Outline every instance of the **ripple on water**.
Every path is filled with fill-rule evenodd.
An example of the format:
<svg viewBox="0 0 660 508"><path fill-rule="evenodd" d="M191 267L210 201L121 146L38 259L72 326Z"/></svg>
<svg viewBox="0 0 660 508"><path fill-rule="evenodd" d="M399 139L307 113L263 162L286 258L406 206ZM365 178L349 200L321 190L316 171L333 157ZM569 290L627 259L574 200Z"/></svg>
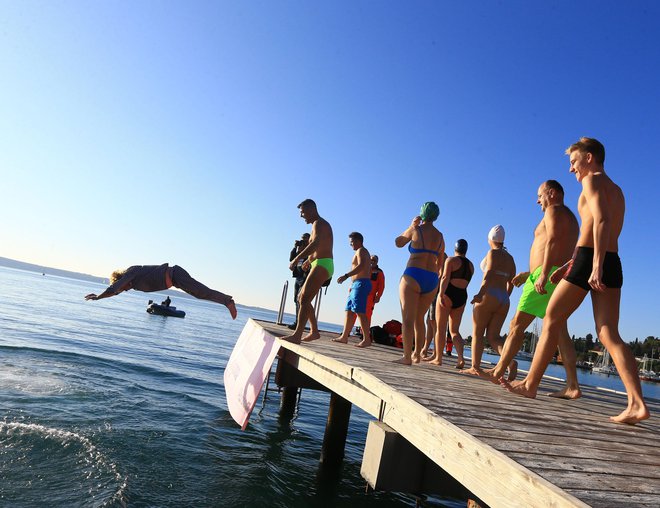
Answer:
<svg viewBox="0 0 660 508"><path fill-rule="evenodd" d="M36 424L4 420L0 422L0 504L15 506L55 505L60 506L124 506L127 478L121 474L116 465L105 457L90 439L77 433ZM48 499L44 499L44 493L48 493Z"/></svg>

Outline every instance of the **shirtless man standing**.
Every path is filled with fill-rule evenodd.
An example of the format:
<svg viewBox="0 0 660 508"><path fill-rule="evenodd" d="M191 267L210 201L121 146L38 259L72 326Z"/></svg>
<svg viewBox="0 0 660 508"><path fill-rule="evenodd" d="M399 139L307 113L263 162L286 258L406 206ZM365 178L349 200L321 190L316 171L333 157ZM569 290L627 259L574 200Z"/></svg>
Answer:
<svg viewBox="0 0 660 508"><path fill-rule="evenodd" d="M557 346L558 339L568 318L579 306L590 291L596 328L599 339L609 352L627 391L628 407L618 415L610 418L612 422L632 424L647 419L650 415L643 398L636 362L632 352L619 335L618 326L621 290L623 279L621 264L618 254L618 239L623 226L625 201L622 191L604 172L605 149L601 143L595 139L583 137L566 150L570 158L570 172L574 174L583 187L578 202L578 211L582 222L576 250L572 260L554 273L550 280L555 283L563 276L549 302L543 331L528 376L521 381L503 385L511 392L531 398L535 397L543 374Z"/></svg>
<svg viewBox="0 0 660 508"><path fill-rule="evenodd" d="M370 254L363 245L363 235L357 232L351 232L349 236L351 246L355 252L352 261L352 270L337 278L337 282L341 284L350 277L352 282L346 307L346 316L342 335L332 340L336 342L347 343L357 315L363 335L362 341L355 346L360 347L366 347L371 346L370 327L369 319L367 315L368 298L372 287L371 278L371 265Z"/></svg>
<svg viewBox="0 0 660 508"><path fill-rule="evenodd" d="M310 270L306 280L300 292L300 305L296 328L293 334L281 338L284 340L298 344L302 341L311 341L320 338L317 321L312 304L313 300L325 281L331 278L334 272L333 255L333 233L330 224L318 214L316 203L310 199L306 199L298 205L300 215L307 224L312 224L311 234L308 245L293 258L290 264L291 271L295 267L300 259L308 258L306 262L310 265ZM308 320L310 324L310 333L304 337L302 335Z"/></svg>
<svg viewBox="0 0 660 508"><path fill-rule="evenodd" d="M514 277L513 284L518 287L524 284L523 292L515 315L511 322L508 336L498 364L493 368L485 371L494 383L499 383L509 365L519 350L524 339L524 332L536 317L543 319L551 296L557 286L548 280L552 273L571 259L578 238L579 226L576 218L570 209L564 205L564 190L559 182L549 179L538 188L537 201L544 215L534 232L534 240L530 250L529 272L522 272ZM551 396L573 399L579 398L581 394L577 379L575 350L568 332L567 322L564 322L559 339L559 347L566 371L567 385L563 390L549 394ZM514 376L507 379L513 382Z"/></svg>

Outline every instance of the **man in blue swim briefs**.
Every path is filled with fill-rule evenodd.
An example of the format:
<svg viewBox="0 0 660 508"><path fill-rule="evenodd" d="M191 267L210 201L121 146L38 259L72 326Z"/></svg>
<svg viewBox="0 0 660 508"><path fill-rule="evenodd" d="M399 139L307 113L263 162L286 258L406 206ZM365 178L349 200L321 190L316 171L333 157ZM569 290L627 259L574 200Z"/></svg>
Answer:
<svg viewBox="0 0 660 508"><path fill-rule="evenodd" d="M593 312L598 338L611 355L627 393L627 408L618 415L609 418L614 423L635 424L648 418L650 414L643 398L637 365L632 351L623 341L618 330L621 290L623 278L618 252L618 241L624 222L625 200L622 190L609 177L604 171L605 148L597 139L583 137L565 151L570 158L570 172L574 173L582 188L578 201L578 210L581 220L580 232L576 251L571 261L555 271L550 280L558 284L550 299L542 332L529 373L522 381L503 385L512 393L535 399L541 379L555 351L562 328L572 313L580 306L587 294L591 293Z"/></svg>
<svg viewBox="0 0 660 508"><path fill-rule="evenodd" d="M333 233L330 224L318 214L316 203L312 200L306 199L298 205L301 217L312 226L309 242L291 261L289 269L293 270L301 259L307 258L302 269L309 269L309 273L300 291L299 298L300 304L297 319L297 325L293 334L283 337L284 340L298 344L302 341L311 341L320 338L318 326L312 303L324 283L332 277L334 271L333 258ZM310 324L310 333L303 338L303 333L308 320Z"/></svg>
<svg viewBox="0 0 660 508"><path fill-rule="evenodd" d="M564 190L560 183L554 180L548 180L540 185L537 192L537 201L544 215L534 231L534 239L530 250L529 271L517 274L512 281L516 287L524 286L516 313L510 324L509 332L498 364L493 368L484 371L494 383L498 383L523 343L525 331L536 317L544 319L549 300L556 286L547 280L553 272L571 258L578 236L579 228L577 220L572 211L564 205ZM548 395L562 398L575 399L580 397L581 393L577 379L576 354L566 323L560 334L559 346L566 373L566 388ZM516 373L509 371L508 381L514 381Z"/></svg>
<svg viewBox="0 0 660 508"><path fill-rule="evenodd" d="M371 346L370 327L370 321L367 315L367 302L372 285L371 280L371 261L369 252L363 245L363 235L357 232L351 232L349 236L350 246L355 252L352 261L351 271L337 278L339 285L349 278L353 278L346 307L346 316L342 334L333 340L333 342L347 343L357 315L363 335L362 341L355 346L360 347L366 347Z"/></svg>

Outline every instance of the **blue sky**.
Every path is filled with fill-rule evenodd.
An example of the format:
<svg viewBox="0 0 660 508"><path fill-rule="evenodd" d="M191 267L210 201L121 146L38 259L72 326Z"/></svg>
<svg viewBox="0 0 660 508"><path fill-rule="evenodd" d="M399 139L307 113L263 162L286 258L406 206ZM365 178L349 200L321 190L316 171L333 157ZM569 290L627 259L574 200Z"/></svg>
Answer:
<svg viewBox="0 0 660 508"><path fill-rule="evenodd" d="M627 214L619 249L625 266L620 329L626 341L658 334L660 319L652 281L657 277L660 116L659 26L660 6L657 2L393 1L277 2L63 1L41 2L0 0L0 164L1 256L103 276L130 264L178 263L199 280L233 295L239 303L276 309L284 281L289 279L288 254L293 242L306 228L295 205L310 196L334 227L336 270L346 272L352 255L347 236L353 229L364 233L366 248L379 255L387 278L387 291L373 318L376 325L400 315L397 286L408 252L394 248L394 240L428 199L438 202L442 213L437 224L450 246L461 236L470 242L468 256L478 263L487 250L486 234L498 222L507 228L506 244L520 269L526 268L533 229L542 216L535 195L540 182L553 177L566 187L566 202L574 211L580 187L569 172L564 149L584 134L600 139L607 148L606 170L627 194ZM321 320L341 323L347 287L333 284L324 300ZM573 334L594 333L589 301L568 322ZM471 334L471 317L468 309L461 331ZM478 291L478 275L468 291Z"/></svg>

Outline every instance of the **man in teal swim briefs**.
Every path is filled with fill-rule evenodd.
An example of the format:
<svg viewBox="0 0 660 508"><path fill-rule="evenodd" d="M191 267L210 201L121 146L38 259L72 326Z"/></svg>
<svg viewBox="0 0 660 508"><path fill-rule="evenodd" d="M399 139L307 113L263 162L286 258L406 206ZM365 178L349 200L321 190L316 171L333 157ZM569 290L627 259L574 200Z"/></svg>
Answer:
<svg viewBox="0 0 660 508"><path fill-rule="evenodd" d="M534 239L530 252L530 271L517 274L512 281L518 287L524 284L523 290L516 313L510 324L509 332L498 365L484 372L496 383L502 378L508 366L519 350L524 339L524 332L536 317L544 318L547 306L556 285L549 282L550 275L571 258L577 241L579 230L577 219L570 209L564 205L564 192L560 183L554 180L548 180L539 187L537 194L537 201L545 215L534 231ZM576 373L576 354L566 325L562 333L559 346L566 370L567 385L562 391L554 392L551 396L574 399L581 396ZM515 379L515 373L510 372L509 380Z"/></svg>
<svg viewBox="0 0 660 508"><path fill-rule="evenodd" d="M362 341L355 346L360 347L371 347L370 322L367 312L368 298L371 291L371 260L369 252L363 245L363 235L358 232L351 232L349 236L351 248L355 251L352 261L351 271L337 278L337 282L341 284L350 277L352 282L346 307L346 317L342 334L332 341L346 343L357 317L359 321L363 336Z"/></svg>
<svg viewBox="0 0 660 508"><path fill-rule="evenodd" d="M319 290L326 281L332 277L334 271L333 256L333 233L330 224L318 214L316 203L310 199L306 199L298 205L300 215L307 224L312 224L311 234L308 245L293 258L290 264L290 269L294 268L300 259L306 258L310 266L309 274L299 294L300 303L296 329L293 334L283 337L281 339L298 344L302 341L311 341L320 338L318 326L313 307L312 302ZM310 324L310 333L303 337L303 333L308 320Z"/></svg>

